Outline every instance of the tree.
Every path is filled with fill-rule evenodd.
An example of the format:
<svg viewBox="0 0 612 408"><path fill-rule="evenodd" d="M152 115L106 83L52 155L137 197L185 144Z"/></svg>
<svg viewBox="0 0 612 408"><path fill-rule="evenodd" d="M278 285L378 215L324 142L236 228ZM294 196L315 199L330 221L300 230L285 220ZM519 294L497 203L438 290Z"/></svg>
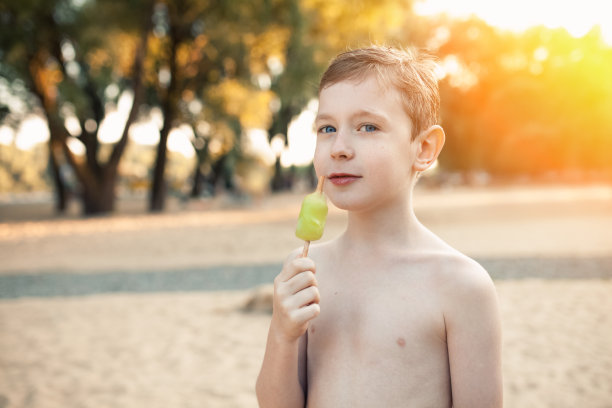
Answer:
<svg viewBox="0 0 612 408"><path fill-rule="evenodd" d="M167 84L159 82L156 88L156 100L165 116L158 147L150 200L150 210L159 212L164 206L164 173L167 137L170 130L182 123L188 124L194 131L194 145L198 160L194 174L195 185L191 190L197 193L202 177L202 170L208 168L210 181L214 183L231 169L230 158L239 152L239 140L243 129L255 127L269 126L271 92L257 87L252 81L258 72L254 67L272 53L276 47L270 32L279 33L263 23L261 17L262 7L269 2L236 1L231 3L222 1L205 2L189 0L175 0L157 3L157 40L161 51L156 56L155 65L169 74ZM226 180L226 185L232 185L231 180Z"/></svg>
<svg viewBox="0 0 612 408"><path fill-rule="evenodd" d="M151 3L144 0L121 1L111 0L79 3L67 0L39 1L18 1L12 0L1 6L3 67L10 67L17 77L21 78L38 101L40 109L48 124L50 135L49 148L60 211L64 207L66 194L59 170L60 163L64 162L72 168L79 182L84 214L92 214L113 211L118 166L128 140L129 127L136 120L142 96L142 73L147 47L147 39L150 27ZM106 113L108 103L114 99L104 96L109 85L132 91L133 103L119 140L113 145L106 159L103 154L98 132ZM75 118L81 128L71 133L66 126L66 119ZM128 11L138 10L143 19L134 24ZM84 151L82 155L74 151L74 143L80 144Z"/></svg>

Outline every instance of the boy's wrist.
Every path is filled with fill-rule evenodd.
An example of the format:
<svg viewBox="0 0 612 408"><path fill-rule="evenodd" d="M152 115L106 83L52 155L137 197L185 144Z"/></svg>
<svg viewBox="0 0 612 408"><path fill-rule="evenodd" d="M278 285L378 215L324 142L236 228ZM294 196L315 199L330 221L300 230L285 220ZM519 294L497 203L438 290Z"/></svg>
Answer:
<svg viewBox="0 0 612 408"><path fill-rule="evenodd" d="M277 344L281 345L293 346L297 346L299 342L301 335L295 336L288 335L278 323L276 323L273 316L272 322L270 328L270 338Z"/></svg>

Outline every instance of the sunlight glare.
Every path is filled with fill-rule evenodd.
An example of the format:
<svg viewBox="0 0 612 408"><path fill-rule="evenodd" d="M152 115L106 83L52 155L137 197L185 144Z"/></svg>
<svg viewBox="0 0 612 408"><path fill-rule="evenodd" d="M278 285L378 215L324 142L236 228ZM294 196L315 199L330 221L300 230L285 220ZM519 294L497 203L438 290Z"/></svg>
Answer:
<svg viewBox="0 0 612 408"><path fill-rule="evenodd" d="M0 126L0 144L7 146L9 146L13 143L15 135L15 133L13 129L8 126Z"/></svg>
<svg viewBox="0 0 612 408"><path fill-rule="evenodd" d="M140 145L151 146L156 145L159 141L160 136L158 128L152 119L148 121L134 123L130 128L129 133L130 140Z"/></svg>
<svg viewBox="0 0 612 408"><path fill-rule="evenodd" d="M275 163L275 156L268 140L268 132L262 129L248 129L246 132L245 151L257 157L260 157L266 164L271 165Z"/></svg>
<svg viewBox="0 0 612 408"><path fill-rule="evenodd" d="M81 142L77 139L74 137L70 137L68 138L67 139L67 144L69 149L76 155L85 155L85 147L82 142Z"/></svg>
<svg viewBox="0 0 612 408"><path fill-rule="evenodd" d="M132 106L134 100L134 96L132 91L130 90L124 90L126 91L122 92L120 98L119 96L118 105L118 110L123 113L128 114Z"/></svg>
<svg viewBox="0 0 612 408"><path fill-rule="evenodd" d="M98 132L98 138L101 143L116 143L121 137L125 123L127 119L127 114L123 112L117 111L112 111L107 114L102 121Z"/></svg>
<svg viewBox="0 0 612 408"><path fill-rule="evenodd" d="M182 154L185 158L190 158L195 156L195 151L191 142L194 138L194 134L192 128L188 125L182 125L177 128L173 129L168 136L168 141L167 146L169 150L173 152Z"/></svg>
<svg viewBox="0 0 612 408"><path fill-rule="evenodd" d="M281 156L281 163L283 167L289 167L293 165L300 166L308 165L313 160L316 143L316 134L314 130L314 122L318 106L318 101L311 100L306 109L290 123L288 131L288 148L284 150Z"/></svg>
<svg viewBox="0 0 612 408"><path fill-rule="evenodd" d="M29 150L37 144L45 142L49 140L49 132L46 121L38 115L29 115L21 124L17 133L15 141L16 146L21 150Z"/></svg>
<svg viewBox="0 0 612 408"><path fill-rule="evenodd" d="M115 143L120 140L133 102L133 93L130 91L124 91L119 98L116 110L109 111L100 124L100 127L98 133L98 138L101 143Z"/></svg>
<svg viewBox="0 0 612 408"><path fill-rule="evenodd" d="M81 135L82 131L78 118L75 116L70 116L65 119L64 124L64 125L68 131L72 136L76 136Z"/></svg>
<svg viewBox="0 0 612 408"><path fill-rule="evenodd" d="M453 17L464 18L475 15L492 25L504 29L520 32L530 27L541 25L551 28L563 27L573 36L577 38L585 35L593 27L599 24L604 41L612 45L612 8L610 2L599 0L566 1L544 0L525 0L503 1L477 0L421 0L414 5L416 13L423 16L445 13Z"/></svg>

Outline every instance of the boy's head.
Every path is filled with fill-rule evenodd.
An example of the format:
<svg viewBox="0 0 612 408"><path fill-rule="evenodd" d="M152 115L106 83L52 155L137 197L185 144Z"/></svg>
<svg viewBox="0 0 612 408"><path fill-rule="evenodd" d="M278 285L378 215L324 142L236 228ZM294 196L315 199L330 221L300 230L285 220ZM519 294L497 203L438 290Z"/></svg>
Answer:
<svg viewBox="0 0 612 408"><path fill-rule="evenodd" d="M339 208L356 211L386 207L393 200L403 200L409 197L409 192L419 174L429 168L437 158L443 146L445 138L443 129L438 124L439 100L434 61L415 52L379 47L370 47L340 54L330 65L320 82L318 111L315 121L317 140L314 158L315 169L318 175L326 176L329 181L325 188L331 201Z"/></svg>
<svg viewBox="0 0 612 408"><path fill-rule="evenodd" d="M392 86L399 91L403 104L403 108L411 119L413 127L412 138L416 137L420 132L438 123L439 119L440 99L435 71L436 65L432 57L412 49L399 50L395 48L376 46L350 51L338 55L331 63L323 75L319 87L319 94L327 87L340 82L350 80L360 81L373 74L382 86Z"/></svg>

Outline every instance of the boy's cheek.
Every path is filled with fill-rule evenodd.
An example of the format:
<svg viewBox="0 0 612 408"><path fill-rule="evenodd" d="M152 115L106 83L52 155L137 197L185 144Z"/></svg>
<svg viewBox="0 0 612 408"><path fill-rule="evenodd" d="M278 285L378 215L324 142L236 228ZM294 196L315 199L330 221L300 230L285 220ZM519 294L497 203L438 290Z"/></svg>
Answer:
<svg viewBox="0 0 612 408"><path fill-rule="evenodd" d="M325 176L326 174L323 164L323 160L321 159L322 155L322 154L319 143L317 143L315 150L313 161L313 166L314 164L315 171L318 176Z"/></svg>

